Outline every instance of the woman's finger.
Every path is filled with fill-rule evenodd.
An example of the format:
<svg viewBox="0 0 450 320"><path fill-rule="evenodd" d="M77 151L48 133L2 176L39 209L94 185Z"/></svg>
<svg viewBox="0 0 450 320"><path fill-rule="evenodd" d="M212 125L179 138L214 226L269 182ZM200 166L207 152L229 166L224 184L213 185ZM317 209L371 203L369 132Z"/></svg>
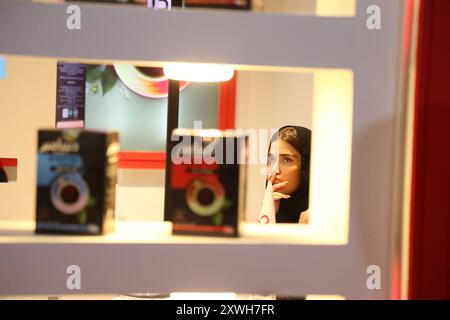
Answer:
<svg viewBox="0 0 450 320"><path fill-rule="evenodd" d="M275 200L286 199L290 198L290 195L286 195L278 192L273 192L273 199Z"/></svg>
<svg viewBox="0 0 450 320"><path fill-rule="evenodd" d="M273 184L276 178L276 176L277 175L273 174L270 176L270 180L272 184Z"/></svg>
<svg viewBox="0 0 450 320"><path fill-rule="evenodd" d="M278 183L272 186L273 190L274 191L275 191L287 185L288 183L288 181L283 181L285 182Z"/></svg>

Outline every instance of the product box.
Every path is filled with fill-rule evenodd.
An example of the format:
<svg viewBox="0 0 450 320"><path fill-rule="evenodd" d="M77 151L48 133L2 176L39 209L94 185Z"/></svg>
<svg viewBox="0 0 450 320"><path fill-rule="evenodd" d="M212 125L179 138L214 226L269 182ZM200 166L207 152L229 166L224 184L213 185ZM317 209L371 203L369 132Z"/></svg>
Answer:
<svg viewBox="0 0 450 320"><path fill-rule="evenodd" d="M117 172L119 145L117 132L102 132L72 129L68 130L52 129L48 130L39 130L38 135L37 207L36 212L36 233L102 234L114 231L115 225L115 190L117 179Z"/></svg>
<svg viewBox="0 0 450 320"><path fill-rule="evenodd" d="M195 7L210 8L227 9L231 9L250 10L252 7L252 0L184 0L185 7Z"/></svg>
<svg viewBox="0 0 450 320"><path fill-rule="evenodd" d="M175 129L172 135L172 141L177 141L172 147L168 178L166 182L165 211L165 219L171 221L173 225L173 234L206 235L237 237L239 233L238 228L245 206L245 194L247 151L248 140L246 136L229 132L225 133L217 130L201 130Z"/></svg>

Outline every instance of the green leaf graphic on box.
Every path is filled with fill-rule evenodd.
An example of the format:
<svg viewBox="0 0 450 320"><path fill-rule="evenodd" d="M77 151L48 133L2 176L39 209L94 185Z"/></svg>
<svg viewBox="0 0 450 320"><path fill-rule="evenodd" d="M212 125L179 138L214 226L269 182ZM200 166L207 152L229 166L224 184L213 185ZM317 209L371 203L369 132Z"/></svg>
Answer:
<svg viewBox="0 0 450 320"><path fill-rule="evenodd" d="M88 203L87 202L87 207L90 208L94 206L95 206L96 202L97 202L95 198L94 197L90 197Z"/></svg>
<svg viewBox="0 0 450 320"><path fill-rule="evenodd" d="M94 94L96 94L98 90L98 87L97 83L93 83L92 85L91 83L91 89Z"/></svg>
<svg viewBox="0 0 450 320"><path fill-rule="evenodd" d="M88 216L88 212L85 210L83 210L83 211L79 213L77 217L80 224L85 224L87 220Z"/></svg>
<svg viewBox="0 0 450 320"><path fill-rule="evenodd" d="M106 65L88 65L86 71L86 81L90 83L100 80L102 74L105 70L106 69Z"/></svg>
<svg viewBox="0 0 450 320"><path fill-rule="evenodd" d="M223 206L223 209L227 209L231 207L233 205L233 201L228 199L226 199Z"/></svg>
<svg viewBox="0 0 450 320"><path fill-rule="evenodd" d="M117 81L117 76L114 70L111 66L108 66L102 74L101 83L102 83L103 95L104 95L112 89Z"/></svg>
<svg viewBox="0 0 450 320"><path fill-rule="evenodd" d="M221 225L223 221L223 212L221 211L219 211L216 215L212 216L212 221L214 225Z"/></svg>

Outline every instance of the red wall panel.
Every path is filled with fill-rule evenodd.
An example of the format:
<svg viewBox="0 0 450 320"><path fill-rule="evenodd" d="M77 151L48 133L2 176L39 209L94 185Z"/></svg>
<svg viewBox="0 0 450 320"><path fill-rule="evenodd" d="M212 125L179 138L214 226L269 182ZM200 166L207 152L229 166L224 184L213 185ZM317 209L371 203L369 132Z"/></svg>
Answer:
<svg viewBox="0 0 450 320"><path fill-rule="evenodd" d="M415 113L412 200L411 233L410 283L409 298L414 299L450 299L450 0L422 0L421 7L419 34Z"/></svg>

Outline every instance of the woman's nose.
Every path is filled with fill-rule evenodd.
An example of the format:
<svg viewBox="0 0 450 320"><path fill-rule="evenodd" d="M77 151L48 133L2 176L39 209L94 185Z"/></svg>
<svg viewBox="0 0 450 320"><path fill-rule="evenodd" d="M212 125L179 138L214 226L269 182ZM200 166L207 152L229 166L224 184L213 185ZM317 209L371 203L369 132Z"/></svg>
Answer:
<svg viewBox="0 0 450 320"><path fill-rule="evenodd" d="M266 172L268 176L271 176L279 174L278 170L276 169L275 165L271 165L266 168Z"/></svg>
<svg viewBox="0 0 450 320"><path fill-rule="evenodd" d="M280 169L279 162L278 162L274 163L274 164L271 169L272 173L272 174L276 174L276 175L280 174Z"/></svg>

